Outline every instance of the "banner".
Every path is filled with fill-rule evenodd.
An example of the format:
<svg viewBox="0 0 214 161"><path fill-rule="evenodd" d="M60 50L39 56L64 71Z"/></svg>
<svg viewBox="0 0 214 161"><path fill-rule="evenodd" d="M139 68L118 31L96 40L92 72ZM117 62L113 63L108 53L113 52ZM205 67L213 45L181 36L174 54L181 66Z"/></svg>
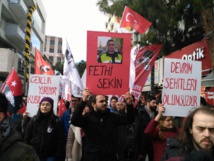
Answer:
<svg viewBox="0 0 214 161"><path fill-rule="evenodd" d="M166 116L173 116L186 117L189 113L192 108L196 108L200 106L200 101L201 79L201 62L197 61L191 61L187 60L175 59L165 58L164 61L164 78L163 82L162 99L162 103L163 103L165 108L166 108L165 112L163 114Z"/></svg>
<svg viewBox="0 0 214 161"><path fill-rule="evenodd" d="M54 72L52 68L48 62L43 59L41 54L37 49L36 47L35 50L35 65L34 63L35 72L33 73L37 74L50 75L54 75Z"/></svg>
<svg viewBox="0 0 214 161"><path fill-rule="evenodd" d="M40 100L44 97L51 97L54 101L54 113L57 114L57 107L59 92L59 90L60 76L42 75L30 74L28 95L27 100L27 112L29 112L29 116L31 117L35 115L36 115L37 112L39 107Z"/></svg>
<svg viewBox="0 0 214 161"><path fill-rule="evenodd" d="M178 50L164 57L167 58L176 58L186 60L190 60L201 61L202 63L202 76L206 76L210 74L212 71L211 72L212 67L212 63L209 50L209 49L206 38L201 41L199 41L185 47L180 50Z"/></svg>
<svg viewBox="0 0 214 161"><path fill-rule="evenodd" d="M151 25L152 23L147 20L143 17L128 7L126 6L124 10L124 12L122 18L121 24L120 26L121 28L130 27L132 28L143 35L146 31Z"/></svg>
<svg viewBox="0 0 214 161"><path fill-rule="evenodd" d="M71 51L68 43L66 39L66 51L64 57L64 61L63 78L64 80L68 80L70 81L65 81L68 90L71 86L71 94L75 96L76 97L82 97L82 92L84 89L83 85L81 80L77 69L75 65L75 63L72 52ZM64 92L68 93L67 91ZM66 93L65 95L67 95Z"/></svg>
<svg viewBox="0 0 214 161"><path fill-rule="evenodd" d="M149 74L154 65L154 63L162 47L162 45L158 44L154 45L151 45L144 47L139 51L134 63L135 63L135 72L136 74L134 84L132 89L132 93L135 97L136 100L140 99L139 98L146 81Z"/></svg>
<svg viewBox="0 0 214 161"><path fill-rule="evenodd" d="M59 117L62 117L62 115L66 110L65 102L63 98L61 98L58 104L58 111L57 112Z"/></svg>
<svg viewBox="0 0 214 161"><path fill-rule="evenodd" d="M12 115L15 111L20 109L22 106L22 98L23 94L22 89L22 83L19 77L14 68L13 68L11 72L8 76L4 84L1 89L2 93L4 93L5 94L7 99L9 103L8 110L9 114Z"/></svg>
<svg viewBox="0 0 214 161"><path fill-rule="evenodd" d="M87 50L86 83L86 87L90 89L93 94L117 95L125 94L129 90L130 56L131 38L131 34L113 33L107 32L103 32L87 31Z"/></svg>

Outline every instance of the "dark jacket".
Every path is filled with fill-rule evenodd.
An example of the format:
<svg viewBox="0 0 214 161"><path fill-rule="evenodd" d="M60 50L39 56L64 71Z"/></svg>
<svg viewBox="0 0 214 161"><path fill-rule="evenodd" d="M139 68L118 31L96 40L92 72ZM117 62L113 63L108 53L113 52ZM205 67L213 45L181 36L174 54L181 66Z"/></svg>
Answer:
<svg viewBox="0 0 214 161"><path fill-rule="evenodd" d="M33 146L40 158L45 158L51 156L58 158L62 157L62 155L64 151L64 144L63 129L62 124L60 118L56 116L54 116L53 120L48 117L44 116L38 119L35 117L31 119L27 127L25 135L25 141L29 144Z"/></svg>
<svg viewBox="0 0 214 161"><path fill-rule="evenodd" d="M136 122L136 136L137 144L136 155L143 154L147 153L148 151L152 153L153 153L152 142L152 137L149 135L144 133L145 130L147 126L151 120L151 118L147 112L145 108L145 106L142 107L138 109L138 114ZM154 116L154 118L157 113L155 111Z"/></svg>
<svg viewBox="0 0 214 161"><path fill-rule="evenodd" d="M214 148L213 148L211 153L207 153L207 151L202 149L198 150L194 149L194 148L187 152L182 151L184 146L179 142L178 142L176 138L171 138L167 139L167 146L164 152L164 154L161 160L162 161L213 161L214 159Z"/></svg>
<svg viewBox="0 0 214 161"><path fill-rule="evenodd" d="M181 145L177 140L176 138L172 137L173 138L168 138L166 141L166 147L163 155L161 161L164 161L170 158L174 159L173 158L179 159L182 155L180 152L180 149Z"/></svg>
<svg viewBox="0 0 214 161"><path fill-rule="evenodd" d="M82 112L87 102L81 101L78 105L73 114L71 119L71 123L75 126L77 126L82 127L85 133L85 141L84 150L86 153L85 160L92 160L94 157L94 160L103 160L109 161L115 157L116 156L114 138L116 128L121 125L125 125L130 123L133 122L134 117L133 112L133 106L131 105L127 105L127 114L121 115L119 115L112 113L108 110L107 110L103 113L96 112L92 110L92 111L83 116ZM88 157L91 153L93 156Z"/></svg>
<svg viewBox="0 0 214 161"><path fill-rule="evenodd" d="M23 142L22 138L17 131L12 128L9 128L9 126L5 132L5 137L1 140L0 141L0 160L3 161L39 161L39 157L37 155L35 150L29 145Z"/></svg>

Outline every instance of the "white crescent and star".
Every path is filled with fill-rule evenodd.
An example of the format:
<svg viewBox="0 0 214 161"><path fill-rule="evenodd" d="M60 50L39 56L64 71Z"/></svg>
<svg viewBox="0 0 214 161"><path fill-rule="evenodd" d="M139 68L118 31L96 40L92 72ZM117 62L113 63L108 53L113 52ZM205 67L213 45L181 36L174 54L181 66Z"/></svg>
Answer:
<svg viewBox="0 0 214 161"><path fill-rule="evenodd" d="M12 84L10 85L15 87L16 85L17 84L15 80L11 83Z"/></svg>
<svg viewBox="0 0 214 161"><path fill-rule="evenodd" d="M133 13L132 15L129 11L126 15L126 21L129 22L130 22L129 17L129 16L133 17L134 21L132 22L137 23L137 21L138 20L134 19Z"/></svg>

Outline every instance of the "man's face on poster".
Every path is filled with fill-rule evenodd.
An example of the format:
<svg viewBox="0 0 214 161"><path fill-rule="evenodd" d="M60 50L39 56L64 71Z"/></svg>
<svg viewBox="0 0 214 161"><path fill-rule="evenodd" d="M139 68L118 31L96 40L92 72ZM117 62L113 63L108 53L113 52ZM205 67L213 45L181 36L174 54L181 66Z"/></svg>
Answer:
<svg viewBox="0 0 214 161"><path fill-rule="evenodd" d="M110 53L114 53L115 49L115 42L113 41L109 41L107 44L107 51Z"/></svg>

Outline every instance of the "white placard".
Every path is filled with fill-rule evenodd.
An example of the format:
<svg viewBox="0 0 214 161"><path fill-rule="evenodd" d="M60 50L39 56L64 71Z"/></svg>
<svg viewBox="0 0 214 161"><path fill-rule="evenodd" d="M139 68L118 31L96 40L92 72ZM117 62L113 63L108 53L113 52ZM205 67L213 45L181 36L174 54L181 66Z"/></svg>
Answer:
<svg viewBox="0 0 214 161"><path fill-rule="evenodd" d="M46 75L30 74L29 82L29 86L27 102L27 112L29 112L29 116L31 117L37 114L38 109L40 101L43 97L51 97L54 101L54 113L57 114L57 107L59 92L59 90L60 76L50 75Z"/></svg>
<svg viewBox="0 0 214 161"><path fill-rule="evenodd" d="M164 115L167 116L179 116L183 117L187 116L192 108L196 108L200 106L200 101L201 79L201 62L199 61L192 61L188 60L176 59L165 58L164 63L164 77L163 81L162 102L163 104L166 109Z"/></svg>

